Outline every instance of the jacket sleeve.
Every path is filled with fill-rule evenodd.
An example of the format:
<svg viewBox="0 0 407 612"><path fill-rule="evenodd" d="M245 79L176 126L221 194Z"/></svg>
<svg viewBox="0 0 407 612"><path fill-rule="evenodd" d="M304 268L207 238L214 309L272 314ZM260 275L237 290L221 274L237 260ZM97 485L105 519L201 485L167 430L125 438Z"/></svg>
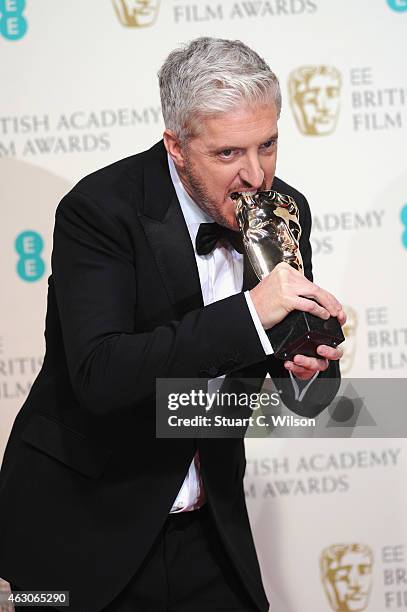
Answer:
<svg viewBox="0 0 407 612"><path fill-rule="evenodd" d="M142 261L135 262L130 238L125 225L90 198L74 189L61 202L56 213L52 259L52 273L69 375L77 399L89 412L106 414L120 407L138 406L148 397L155 394L155 378L178 378L215 377L265 359L264 353L243 293L238 294L188 313L180 320L169 322L145 333L137 333L134 316L137 301L136 266L143 265Z"/></svg>

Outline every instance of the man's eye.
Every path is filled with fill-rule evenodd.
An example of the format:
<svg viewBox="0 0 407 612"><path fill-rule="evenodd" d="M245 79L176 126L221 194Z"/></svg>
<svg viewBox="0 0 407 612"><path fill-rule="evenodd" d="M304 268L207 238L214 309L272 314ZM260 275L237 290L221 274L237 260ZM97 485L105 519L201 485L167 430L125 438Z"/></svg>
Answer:
<svg viewBox="0 0 407 612"><path fill-rule="evenodd" d="M228 158L232 156L233 150L231 149L226 149L220 152L221 157L226 158Z"/></svg>
<svg viewBox="0 0 407 612"><path fill-rule="evenodd" d="M262 144L262 148L263 148L267 149L272 147L276 141L274 140L276 139L269 139L269 140Z"/></svg>

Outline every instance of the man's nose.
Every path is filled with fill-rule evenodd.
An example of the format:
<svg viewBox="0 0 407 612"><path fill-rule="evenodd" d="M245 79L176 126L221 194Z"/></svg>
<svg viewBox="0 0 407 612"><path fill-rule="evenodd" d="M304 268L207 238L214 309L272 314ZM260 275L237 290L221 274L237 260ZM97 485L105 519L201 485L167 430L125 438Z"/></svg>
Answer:
<svg viewBox="0 0 407 612"><path fill-rule="evenodd" d="M255 189L259 189L262 185L264 180L264 172L262 168L259 160L257 156L246 156L243 164L239 172L240 178L246 183L248 187Z"/></svg>

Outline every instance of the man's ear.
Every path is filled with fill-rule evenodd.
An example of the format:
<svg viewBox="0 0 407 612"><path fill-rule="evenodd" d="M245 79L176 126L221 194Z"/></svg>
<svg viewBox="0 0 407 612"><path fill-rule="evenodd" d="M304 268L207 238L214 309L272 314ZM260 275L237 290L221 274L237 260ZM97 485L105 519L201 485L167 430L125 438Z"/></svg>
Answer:
<svg viewBox="0 0 407 612"><path fill-rule="evenodd" d="M174 163L178 168L184 168L184 153L182 145L179 139L172 130L165 129L163 136L164 144L167 151Z"/></svg>

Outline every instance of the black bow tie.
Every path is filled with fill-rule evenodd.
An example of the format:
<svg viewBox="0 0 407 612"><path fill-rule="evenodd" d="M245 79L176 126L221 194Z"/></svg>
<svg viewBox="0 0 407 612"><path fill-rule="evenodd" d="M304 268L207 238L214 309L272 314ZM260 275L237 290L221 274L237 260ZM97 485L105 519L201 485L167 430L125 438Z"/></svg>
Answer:
<svg viewBox="0 0 407 612"><path fill-rule="evenodd" d="M242 237L239 231L233 231L214 222L212 223L201 223L196 238L196 250L199 255L206 255L213 251L216 246L217 242L223 239L227 240L238 253L243 253L243 244Z"/></svg>

